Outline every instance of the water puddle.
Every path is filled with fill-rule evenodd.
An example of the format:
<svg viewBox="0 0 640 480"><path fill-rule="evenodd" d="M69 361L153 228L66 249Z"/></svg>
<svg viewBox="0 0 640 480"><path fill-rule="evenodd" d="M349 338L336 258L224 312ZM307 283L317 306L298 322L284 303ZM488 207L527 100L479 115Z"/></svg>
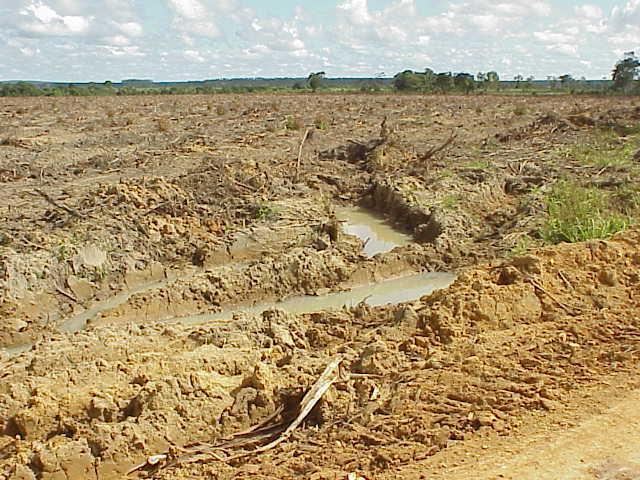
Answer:
<svg viewBox="0 0 640 480"><path fill-rule="evenodd" d="M363 252L369 259L379 253L384 253L390 251L399 246L407 245L413 242L412 236L397 230L383 216L366 209L355 207L349 208L340 208L336 210L336 217L344 223L342 228L344 233L358 237L365 243Z"/></svg>
<svg viewBox="0 0 640 480"><path fill-rule="evenodd" d="M275 302L266 302L251 306L241 306L211 314L201 314L164 320L186 324L196 324L216 321L231 320L235 314L240 313L252 315L258 315L267 310L275 308L294 314L311 313L326 310L336 310L347 306L353 306L363 302L371 306L379 306L416 300L434 291L448 287L457 277L451 273L424 273L386 280L374 284L359 286L348 291L333 293L321 296L304 296L292 297L283 301Z"/></svg>

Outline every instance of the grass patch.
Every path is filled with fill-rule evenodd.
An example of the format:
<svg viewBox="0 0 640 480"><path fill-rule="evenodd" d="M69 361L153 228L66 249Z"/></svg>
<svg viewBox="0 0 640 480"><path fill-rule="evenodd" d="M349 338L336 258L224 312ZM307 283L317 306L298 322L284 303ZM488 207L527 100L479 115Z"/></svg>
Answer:
<svg viewBox="0 0 640 480"><path fill-rule="evenodd" d="M545 198L548 212L548 220L540 232L543 239L549 243L571 242L571 243L595 239L605 239L624 229L629 225L630 219L611 209L609 195L602 191L594 188L587 188L562 180L555 185Z"/></svg>
<svg viewBox="0 0 640 480"><path fill-rule="evenodd" d="M253 213L255 220L269 220L274 219L278 216L278 211L276 207L268 203L264 202L258 204L253 207L254 212Z"/></svg>
<svg viewBox="0 0 640 480"><path fill-rule="evenodd" d="M442 199L441 206L444 210L452 211L457 209L460 199L459 195L453 194L449 194Z"/></svg>
<svg viewBox="0 0 640 480"><path fill-rule="evenodd" d="M467 163L465 166L466 168L474 170L487 170L491 168L491 164L489 161L485 160L477 160Z"/></svg>
<svg viewBox="0 0 640 480"><path fill-rule="evenodd" d="M577 145L570 149L569 156L582 163L592 165L601 168L632 168L634 164L632 159L634 154L638 147L637 141L620 139L614 132L608 131L603 131L596 136L593 142Z"/></svg>
<svg viewBox="0 0 640 480"><path fill-rule="evenodd" d="M285 126L286 130L299 130L303 128L304 128L304 121L299 117L297 117L290 115L286 117L285 122Z"/></svg>
<svg viewBox="0 0 640 480"><path fill-rule="evenodd" d="M321 116L317 116L314 120L314 124L315 128L321 130L325 130L328 128L328 124L327 120L323 117Z"/></svg>
<svg viewBox="0 0 640 480"><path fill-rule="evenodd" d="M535 245L535 243L533 239L527 235L519 237L516 243L512 248L510 252L510 256L514 257L523 256L527 254Z"/></svg>

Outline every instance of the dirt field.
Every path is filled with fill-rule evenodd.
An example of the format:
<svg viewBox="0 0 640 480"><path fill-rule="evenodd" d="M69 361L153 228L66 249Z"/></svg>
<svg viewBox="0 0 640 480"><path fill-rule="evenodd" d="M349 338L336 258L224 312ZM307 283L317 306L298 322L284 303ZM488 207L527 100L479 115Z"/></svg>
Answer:
<svg viewBox="0 0 640 480"><path fill-rule="evenodd" d="M636 217L640 211L640 106L627 98L458 96L221 95L216 96L0 99L0 348L0 479L117 479L141 464L131 477L175 478L452 479L473 478L640 479L640 420L636 407L640 393L640 232L635 225L607 240L545 246L540 234L548 219L545 201L554 185L562 181L597 189L618 213ZM402 291L422 272L450 272L458 276L452 285L411 301L378 306L361 302L340 309L293 312L282 299L316 297L321 304L340 292L403 277ZM342 213L355 206L382 215L411 241L373 256L365 255L368 240L344 233Z"/></svg>

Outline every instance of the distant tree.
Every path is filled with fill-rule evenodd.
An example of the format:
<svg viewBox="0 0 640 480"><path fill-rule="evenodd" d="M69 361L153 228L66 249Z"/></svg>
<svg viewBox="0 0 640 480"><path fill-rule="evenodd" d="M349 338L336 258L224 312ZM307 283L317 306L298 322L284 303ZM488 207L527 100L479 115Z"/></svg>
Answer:
<svg viewBox="0 0 640 480"><path fill-rule="evenodd" d="M428 90L432 90L435 82L436 76L435 72L431 69L430 68L426 68L424 72L424 84L426 89Z"/></svg>
<svg viewBox="0 0 640 480"><path fill-rule="evenodd" d="M320 88L322 84L325 74L325 72L322 71L320 72L311 73L307 80L309 87L313 90L311 91L316 92L318 88Z"/></svg>
<svg viewBox="0 0 640 480"><path fill-rule="evenodd" d="M634 87L634 81L638 76L638 72L640 68L640 59L635 54L635 52L625 52L624 58L617 62L612 74L613 84L614 82L613 88L618 91L621 91L628 94Z"/></svg>
<svg viewBox="0 0 640 480"><path fill-rule="evenodd" d="M561 86L566 87L570 85L574 82L572 75L568 74L564 74L557 78L560 80Z"/></svg>
<svg viewBox="0 0 640 480"><path fill-rule="evenodd" d="M476 80L481 83L484 83L486 80L486 74L482 72L478 72L476 75Z"/></svg>
<svg viewBox="0 0 640 480"><path fill-rule="evenodd" d="M516 84L515 88L520 88L520 84L524 79L524 78L521 74L517 74L519 75L514 76L514 81L515 79Z"/></svg>
<svg viewBox="0 0 640 480"><path fill-rule="evenodd" d="M491 83L500 81L499 80L499 75L494 71L488 71L486 75L486 81Z"/></svg>
<svg viewBox="0 0 640 480"><path fill-rule="evenodd" d="M468 93L475 88L475 83L473 75L466 73L457 73L454 78L454 86L458 89Z"/></svg>
<svg viewBox="0 0 640 480"><path fill-rule="evenodd" d="M395 75L393 79L393 85L396 90L401 91L405 91L418 90L424 87L425 83L424 79L424 75L414 72L411 70L406 70Z"/></svg>
<svg viewBox="0 0 640 480"><path fill-rule="evenodd" d="M443 72L437 74L434 84L437 89L443 93L451 90L454 86L454 82L453 77L451 72Z"/></svg>
<svg viewBox="0 0 640 480"><path fill-rule="evenodd" d="M525 79L525 88L527 89L531 89L533 86L533 82L535 79L536 78L532 75L531 75Z"/></svg>
<svg viewBox="0 0 640 480"><path fill-rule="evenodd" d="M489 87L496 87L499 83L499 76L497 72L493 71L490 71L485 74L485 82L488 88Z"/></svg>

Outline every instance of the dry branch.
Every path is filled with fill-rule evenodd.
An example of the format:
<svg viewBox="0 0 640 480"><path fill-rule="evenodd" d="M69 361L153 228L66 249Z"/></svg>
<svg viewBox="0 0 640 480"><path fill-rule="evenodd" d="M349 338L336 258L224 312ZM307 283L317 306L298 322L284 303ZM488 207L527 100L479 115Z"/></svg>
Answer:
<svg viewBox="0 0 640 480"><path fill-rule="evenodd" d="M177 450L185 454L169 462L172 453L168 452L150 456L146 461L132 468L127 474L128 475L148 467L164 467L172 465L197 462L212 459L226 462L271 450L291 436L294 431L305 419L321 399L333 383L338 380L340 373L340 365L343 359L339 355L328 364L322 374L303 398L300 404L297 415L286 428L282 430L283 424L265 425L269 421L275 419L282 409L279 410L257 426L234 435L231 440L217 446L204 443L197 444L184 448L177 448ZM220 453L227 453L230 449L246 446L268 440L272 441L260 447L233 455L221 456Z"/></svg>
<svg viewBox="0 0 640 480"><path fill-rule="evenodd" d="M40 189L36 189L35 192L44 198L48 202L57 208L63 210L71 215L81 219L86 218L85 216L80 213L76 210L58 202L49 195Z"/></svg>
<svg viewBox="0 0 640 480"><path fill-rule="evenodd" d="M450 136L444 143L439 146L434 147L429 150L420 156L420 161L424 161L428 160L438 153L444 150L454 141L457 136L457 132L453 132Z"/></svg>
<svg viewBox="0 0 640 480"><path fill-rule="evenodd" d="M329 388L339 377L339 367L343 357L337 357L329 363L320 377L309 391L304 397L301 402L299 414L281 435L270 443L246 454L251 454L264 452L274 448L288 438L293 432L303 421L323 396Z"/></svg>
<svg viewBox="0 0 640 480"><path fill-rule="evenodd" d="M306 141L310 133L310 129L308 128L307 128L304 134L300 144L299 147L297 160L296 167L296 178L298 178L302 159L303 148Z"/></svg>

